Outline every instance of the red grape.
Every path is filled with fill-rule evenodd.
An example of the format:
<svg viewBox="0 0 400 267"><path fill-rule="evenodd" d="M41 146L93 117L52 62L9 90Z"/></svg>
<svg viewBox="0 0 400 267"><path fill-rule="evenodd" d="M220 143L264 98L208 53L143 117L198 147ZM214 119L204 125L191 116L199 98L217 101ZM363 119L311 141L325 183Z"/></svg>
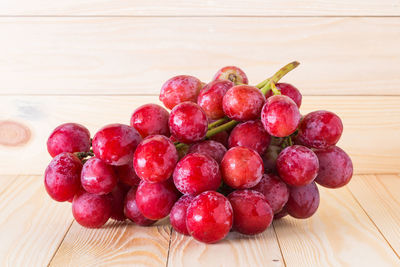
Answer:
<svg viewBox="0 0 400 267"><path fill-rule="evenodd" d="M179 197L179 193L174 186L171 180L168 180L163 182L157 183L151 183L142 181L139 186L136 193L136 203L139 210L146 218L153 220L157 220L166 217L169 213L172 207Z"/></svg>
<svg viewBox="0 0 400 267"><path fill-rule="evenodd" d="M300 108L302 101L302 96L298 89L292 85L287 83L278 83L277 82L276 87L281 93L281 94L289 97L295 102L298 107L299 108ZM269 90L266 96L266 98L268 98L273 95L273 94L272 90Z"/></svg>
<svg viewBox="0 0 400 267"><path fill-rule="evenodd" d="M135 172L133 165L133 161L130 161L128 164L119 166L113 166L116 174L120 182L121 182L132 187L136 187L139 185L140 179Z"/></svg>
<svg viewBox="0 0 400 267"><path fill-rule="evenodd" d="M209 119L214 120L219 119L225 116L223 109L222 103L223 97L228 90L229 89L234 86L234 83L224 80L218 80L210 83L205 86L200 92L197 102L199 106L203 109Z"/></svg>
<svg viewBox="0 0 400 267"><path fill-rule="evenodd" d="M72 198L79 191L80 187L80 176L82 168L82 163L78 157L71 153L64 152L54 157L46 168L44 178L44 182L46 190L50 197L57 201L66 201Z"/></svg>
<svg viewBox="0 0 400 267"><path fill-rule="evenodd" d="M139 144L134 154L133 163L136 174L143 180L149 182L161 182L167 180L171 176L176 164L178 161L178 153L173 143L167 137L160 135L154 135L146 138Z"/></svg>
<svg viewBox="0 0 400 267"><path fill-rule="evenodd" d="M90 149L90 135L89 130L85 127L79 124L75 123L65 123L55 128L51 134L47 141L47 149L50 155L53 157L63 152L88 152Z"/></svg>
<svg viewBox="0 0 400 267"><path fill-rule="evenodd" d="M319 205L320 199L318 188L314 182L307 185L299 187L290 187L290 194L289 199L286 205L287 213L292 216L299 219L303 219L311 217L316 211Z"/></svg>
<svg viewBox="0 0 400 267"><path fill-rule="evenodd" d="M118 182L118 186L122 188L125 192L127 192L133 187L131 186L130 186L120 181Z"/></svg>
<svg viewBox="0 0 400 267"><path fill-rule="evenodd" d="M72 203L72 212L75 219L79 224L85 227L92 228L98 228L104 225L108 220L110 218L112 206L111 205L111 198L107 195L98 195L84 192L75 196Z"/></svg>
<svg viewBox="0 0 400 267"><path fill-rule="evenodd" d="M274 145L270 145L267 150L262 156L263 161L264 165L264 168L266 172L276 172L276 161L282 149L280 146Z"/></svg>
<svg viewBox="0 0 400 267"><path fill-rule="evenodd" d="M232 206L234 215L233 229L238 232L243 234L250 235L254 235L263 232L271 223L273 219L273 212L270 206L266 200L263 194L253 190L237 190L228 195L228 198Z"/></svg>
<svg viewBox="0 0 400 267"><path fill-rule="evenodd" d="M238 146L243 146L254 150L260 154L263 154L267 149L270 143L271 138L269 134L265 130L261 122L258 120L256 121L248 121L240 124L235 127L232 131L229 138L229 146L230 148Z"/></svg>
<svg viewBox="0 0 400 267"><path fill-rule="evenodd" d="M218 142L211 140L206 140L195 144L191 146L188 152L189 153L198 153L210 156L211 157L219 163L220 163L223 157L227 150L225 146Z"/></svg>
<svg viewBox="0 0 400 267"><path fill-rule="evenodd" d="M286 184L279 179L280 178L273 174L264 174L260 182L254 187L251 189L261 193L264 195L268 203L271 207L274 213L275 214L281 211L287 202L289 197L289 189Z"/></svg>
<svg viewBox="0 0 400 267"><path fill-rule="evenodd" d="M208 128L208 121L205 113L197 104L189 102L185 102L176 106L171 112L169 120L169 124L172 135L180 142L187 143L191 143L196 142L202 140L205 136L207 132Z"/></svg>
<svg viewBox="0 0 400 267"><path fill-rule="evenodd" d="M281 211L277 212L279 213L274 214L274 220L277 220L282 218L288 215L288 213L286 207L287 206L284 206Z"/></svg>
<svg viewBox="0 0 400 267"><path fill-rule="evenodd" d="M316 150L314 151L318 158L319 162L319 171L315 181L319 184L326 187L331 188L338 188L343 186L347 184L350 180L353 174L353 165L351 160L349 156L340 148L336 146L333 146L328 148Z"/></svg>
<svg viewBox="0 0 400 267"><path fill-rule="evenodd" d="M157 221L155 220L151 220L143 216L143 215L140 211L137 206L136 200L136 196L137 188L133 187L128 192L125 198L124 207L124 213L127 218L137 224L143 226L148 226L153 224Z"/></svg>
<svg viewBox="0 0 400 267"><path fill-rule="evenodd" d="M83 166L81 174L81 182L82 186L88 193L97 194L107 194L111 192L116 185L118 180L116 175L112 167L101 160L97 158L93 157L88 160Z"/></svg>
<svg viewBox="0 0 400 267"><path fill-rule="evenodd" d="M184 195L176 202L171 210L170 215L170 222L173 228L178 232L185 235L189 235L188 229L187 228L186 221L187 209L194 197L188 195Z"/></svg>
<svg viewBox="0 0 400 267"><path fill-rule="evenodd" d="M150 135L158 135L156 134L162 135L169 136L169 125L168 127L169 114L167 110L160 106L155 104L147 104L140 107L135 110L131 117L130 124L133 127L138 131L143 138L144 138Z"/></svg>
<svg viewBox="0 0 400 267"><path fill-rule="evenodd" d="M218 70L213 79L214 80L228 80L234 83L243 84L248 84L248 79L244 71L239 68L240 67L232 66L227 66Z"/></svg>
<svg viewBox="0 0 400 267"><path fill-rule="evenodd" d="M290 98L286 96L282 95L275 95L268 98L265 104L262 109L261 114L261 120L266 130L270 135L278 137L283 137L288 136L296 131L300 121L301 116L298 108L295 102Z"/></svg>
<svg viewBox="0 0 400 267"><path fill-rule="evenodd" d="M308 114L303 118L299 126L299 131L297 136L297 140L302 144L308 147L323 149L336 144L339 140L341 136L343 130L343 126L340 118L335 114L331 112L322 110L320 111L315 111Z"/></svg>
<svg viewBox="0 0 400 267"><path fill-rule="evenodd" d="M123 221L127 218L124 214L124 202L125 196L128 191L126 187L122 184L117 184L114 188L109 195L111 199L111 218L119 221Z"/></svg>
<svg viewBox="0 0 400 267"><path fill-rule="evenodd" d="M229 147L228 142L229 135L227 131L222 131L210 137L209 139L212 140L216 141L222 144L227 148Z"/></svg>
<svg viewBox="0 0 400 267"><path fill-rule="evenodd" d="M284 182L292 186L303 186L311 183L316 177L318 173L319 166L318 159L314 152L306 147L298 145L294 145L286 148L280 153L277 159L277 168L279 175Z"/></svg>
<svg viewBox="0 0 400 267"><path fill-rule="evenodd" d="M115 165L126 165L132 160L134 151L141 140L141 136L136 130L136 129L127 125L119 124L110 124L100 129L95 135L93 139L92 144L93 150L96 157L102 160L108 164Z"/></svg>
<svg viewBox="0 0 400 267"><path fill-rule="evenodd" d="M221 194L213 191L206 191L195 197L190 204L187 210L187 217L186 222L189 233L197 240L207 243L214 243L224 238L229 232L232 226L233 220L233 212L232 207L228 199Z"/></svg>
<svg viewBox="0 0 400 267"><path fill-rule="evenodd" d="M200 80L195 77L186 75L179 75L181 76L176 76L172 78L165 82L161 89L159 98L167 108L172 109L178 104L186 101L197 102L197 98L199 93L203 86Z"/></svg>
<svg viewBox="0 0 400 267"><path fill-rule="evenodd" d="M231 87L223 97L223 109L225 114L231 119L241 121L254 120L259 118L261 110L265 102L265 98L263 94L255 86L242 85Z"/></svg>
<svg viewBox="0 0 400 267"><path fill-rule="evenodd" d="M179 191L183 193L183 194L196 195L208 190L217 190L221 182L221 175L218 163L212 158L206 155L198 153L191 153L186 156L181 160L178 163L173 174L173 178L175 185Z"/></svg>
<svg viewBox="0 0 400 267"><path fill-rule="evenodd" d="M233 188L238 189L243 189L250 188L256 185L261 179L264 171L263 162L261 158L258 153L253 150L243 147L238 146L230 149L225 154L221 163L221 169L223 181L228 185Z"/></svg>

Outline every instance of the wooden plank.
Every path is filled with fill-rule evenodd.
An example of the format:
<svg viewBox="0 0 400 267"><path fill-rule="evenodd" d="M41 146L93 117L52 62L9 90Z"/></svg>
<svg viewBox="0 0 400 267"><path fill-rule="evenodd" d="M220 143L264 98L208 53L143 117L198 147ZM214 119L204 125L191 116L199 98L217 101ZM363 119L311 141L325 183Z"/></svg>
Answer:
<svg viewBox="0 0 400 267"><path fill-rule="evenodd" d="M42 174L50 159L46 150L46 141L51 131L61 123L74 121L86 125L93 135L103 125L116 122L128 124L133 110L137 107L146 103L159 103L157 96L1 96L0 101L0 120L9 120L16 123L14 127L0 127L0 143L5 142L20 144L15 146L3 146L0 150L0 157L8 160L0 162L0 168L4 174ZM324 109L334 111L342 118L344 125L344 132L339 145L350 154L353 160L355 173L399 173L400 149L400 141L398 134L400 127L400 97L376 97L366 96L362 97L348 96L307 96L303 98L302 113L305 114L312 110ZM29 139L19 132L26 132L20 128L29 129Z"/></svg>
<svg viewBox="0 0 400 267"><path fill-rule="evenodd" d="M170 227L165 219L162 223L157 226L145 227L138 226L128 222L122 223L123 222L109 221L102 229L87 229L74 222L63 242L50 264L50 266L147 266L165 266L167 258L170 235Z"/></svg>
<svg viewBox="0 0 400 267"><path fill-rule="evenodd" d="M213 16L218 15L225 16L229 15L242 16L294 16L315 15L319 16L324 15L370 15L374 16L379 15L400 15L400 9L398 1L392 0L382 0L350 1L340 0L330 1L316 0L318 1L306 0L297 1L289 0L277 1L267 0L265 1L259 0L237 1L239 0L221 1L182 1L178 0L158 1L154 0L142 1L135 0L127 1L118 0L112 1L88 0L62 0L58 1L44 0L28 1L30 0L15 0L11 1L0 1L0 15L106 15L163 16Z"/></svg>
<svg viewBox="0 0 400 267"><path fill-rule="evenodd" d="M364 176L357 176L349 185L350 190L362 207L390 244L392 248L396 251L397 255L400 255L400 198L399 194L400 190L400 177L397 175L366 175Z"/></svg>
<svg viewBox="0 0 400 267"><path fill-rule="evenodd" d="M400 95L400 77L397 71L400 67L400 36L399 32L400 22L399 18L312 18L298 17L294 18L236 17L178 18L138 17L74 18L43 17L39 18L0 18L0 34L7 37L0 42L1 59L0 71L1 75L0 94L156 94L168 78L178 74L191 74L207 82L219 68L225 65L238 65L244 69L254 84L273 74L278 68L291 61L298 60L303 64L284 80L294 83L305 95Z"/></svg>
<svg viewBox="0 0 400 267"><path fill-rule="evenodd" d="M347 188L332 190L324 189L320 188L321 198L320 208L314 216L306 220L299 220L292 218L285 218L274 223L277 236L281 246L284 259L287 266L398 266L400 263L399 259L380 233L350 193Z"/></svg>
<svg viewBox="0 0 400 267"><path fill-rule="evenodd" d="M53 255L57 249L72 222L72 213L70 207L70 203L61 203L53 201L47 196L43 184L42 176L20 176L14 178L14 182L3 191L0 192L0 266L46 266L50 261Z"/></svg>
<svg viewBox="0 0 400 267"><path fill-rule="evenodd" d="M9 185L14 182L17 178L17 176L15 175L0 175L0 193L6 190Z"/></svg>
<svg viewBox="0 0 400 267"><path fill-rule="evenodd" d="M181 267L189 266L193 267L200 266L222 266L226 267L241 266L284 266L284 264L273 228L271 227L263 233L252 237L246 236L233 232L229 233L227 238L215 244L205 244L197 241L191 237L182 235L173 231L171 239L171 243L168 262L168 266Z"/></svg>

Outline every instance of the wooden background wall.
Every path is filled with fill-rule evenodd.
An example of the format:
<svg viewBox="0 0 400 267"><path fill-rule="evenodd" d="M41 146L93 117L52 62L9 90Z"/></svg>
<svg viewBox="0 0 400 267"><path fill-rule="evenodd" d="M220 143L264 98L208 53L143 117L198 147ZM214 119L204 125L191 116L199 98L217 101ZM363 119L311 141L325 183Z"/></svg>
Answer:
<svg viewBox="0 0 400 267"><path fill-rule="evenodd" d="M251 83L259 82L289 61L298 60L303 64L284 79L298 86L304 96L303 113L318 109L332 110L343 118L345 129L340 145L353 157L356 173L400 173L400 41L400 0L336 1L129 1L75 0L71 1L29 0L4 1L0 2L0 112L0 158L0 172L7 174L41 174L49 159L45 147L46 138L54 127L63 122L75 121L88 126L93 134L100 126L113 122L128 123L130 115L135 108L146 102L157 102L160 88L164 81L176 74L191 74L207 82L219 67L232 64L242 67L247 72Z"/></svg>

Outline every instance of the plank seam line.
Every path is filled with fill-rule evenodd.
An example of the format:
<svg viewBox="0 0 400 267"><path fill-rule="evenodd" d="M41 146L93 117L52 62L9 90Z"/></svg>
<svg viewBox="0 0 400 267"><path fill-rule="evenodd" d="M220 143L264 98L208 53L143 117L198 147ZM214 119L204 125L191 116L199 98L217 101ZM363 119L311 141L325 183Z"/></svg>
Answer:
<svg viewBox="0 0 400 267"><path fill-rule="evenodd" d="M364 208L355 196L349 187L346 186L347 189L353 198L361 208L366 215L375 227L392 250L399 259L400 259L400 256L392 246L385 236L381 231L374 221L372 219Z"/></svg>
<svg viewBox="0 0 400 267"><path fill-rule="evenodd" d="M193 15L130 15L48 15L44 14L40 15L6 15L2 14L4 15L0 15L0 18L399 18L400 14L396 15Z"/></svg>
<svg viewBox="0 0 400 267"><path fill-rule="evenodd" d="M282 258L284 266L286 267L287 266L283 252L281 246L277 233L275 227L274 223L272 223L272 225L274 232L278 245Z"/></svg>
<svg viewBox="0 0 400 267"><path fill-rule="evenodd" d="M57 247L48 264L47 267L49 267L55 256L58 252L67 235L71 228L73 223L75 220L73 219L70 224L65 233L64 234L63 238L62 239L59 243Z"/></svg>
<svg viewBox="0 0 400 267"><path fill-rule="evenodd" d="M172 238L173 227L171 226L170 225L170 230L169 241L168 250L167 254L166 267L168 267L169 261L170 250L171 246Z"/></svg>

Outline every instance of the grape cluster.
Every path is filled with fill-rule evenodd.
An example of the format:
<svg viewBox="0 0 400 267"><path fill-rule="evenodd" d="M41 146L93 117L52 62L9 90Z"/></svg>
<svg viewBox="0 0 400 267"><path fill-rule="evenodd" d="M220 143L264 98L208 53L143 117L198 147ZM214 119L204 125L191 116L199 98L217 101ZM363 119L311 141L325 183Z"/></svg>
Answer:
<svg viewBox="0 0 400 267"><path fill-rule="evenodd" d="M342 134L343 126L339 117L332 112L321 110L302 116L299 110L303 97L296 87L287 83L278 83L279 79L297 66L298 62L291 62L271 77L255 86L248 85L248 78L242 70L234 66L225 67L219 70L210 83L205 84L193 76L183 75L171 78L161 88L160 99L171 112L159 105L147 104L136 109L131 117L130 125L112 124L104 126L91 139L89 131L84 126L74 123L68 123L58 126L51 134L47 143L48 152L53 158L45 172L44 181L47 192L55 201L71 201L74 219L83 226L91 228L102 227L110 218L122 221L128 219L139 225L146 226L169 216L172 227L178 232L206 243L213 243L222 239L232 230L248 235L260 234L276 219L289 215L295 218L304 219L314 215L319 205L320 198L317 184L330 188L336 188L346 185L352 177L353 169L351 158L336 145Z"/></svg>

